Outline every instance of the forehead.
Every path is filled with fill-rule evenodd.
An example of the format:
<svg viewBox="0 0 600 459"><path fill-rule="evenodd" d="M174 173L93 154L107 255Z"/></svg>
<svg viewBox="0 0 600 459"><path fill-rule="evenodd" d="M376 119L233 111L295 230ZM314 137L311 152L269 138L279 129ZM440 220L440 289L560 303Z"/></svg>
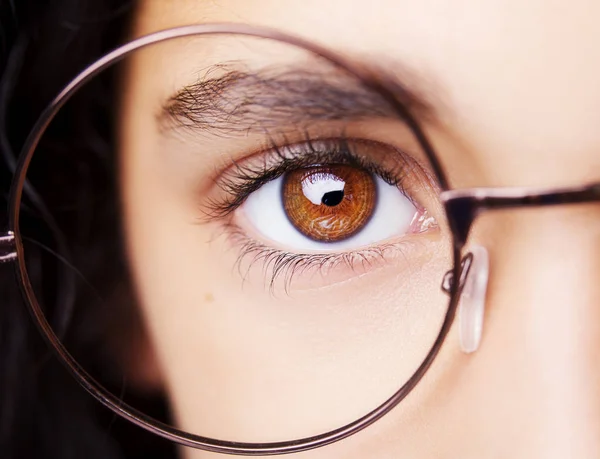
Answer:
<svg viewBox="0 0 600 459"><path fill-rule="evenodd" d="M367 2L355 0L226 0L218 1L180 0L145 0L139 11L135 34L142 34L169 27L197 22L241 22L266 25L303 36L332 48L360 55L376 56L385 64L407 67L435 92L433 96L449 130L479 156L494 166L499 161L514 167L521 166L524 156L556 169L554 175L562 174L566 164L575 169L581 164L580 180L590 169L590 160L600 171L600 155L595 154L600 145L600 49L596 45L600 40L600 31L595 20L600 16L600 3L595 0L574 0L567 3L542 0L372 0Z"/></svg>

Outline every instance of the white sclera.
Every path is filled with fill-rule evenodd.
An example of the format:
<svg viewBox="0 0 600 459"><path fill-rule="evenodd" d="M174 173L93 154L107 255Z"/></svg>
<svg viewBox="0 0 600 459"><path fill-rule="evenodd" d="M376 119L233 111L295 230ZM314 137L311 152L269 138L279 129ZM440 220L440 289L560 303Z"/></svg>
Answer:
<svg viewBox="0 0 600 459"><path fill-rule="evenodd" d="M388 184L378 177L374 177L377 193L377 202L372 216L363 229L354 235L342 241L329 243L315 241L305 236L294 227L286 215L282 200L283 176L267 183L250 195L241 207L247 219L264 239L273 241L285 249L300 252L328 252L354 249L376 243L394 236L405 234L408 230L417 210L410 200L395 186Z"/></svg>
<svg viewBox="0 0 600 459"><path fill-rule="evenodd" d="M458 307L459 329L459 334L461 349L466 353L471 353L477 350L481 341L483 327L486 295L489 273L489 258L487 250L481 246L474 246L469 250L473 255L472 263L464 285Z"/></svg>

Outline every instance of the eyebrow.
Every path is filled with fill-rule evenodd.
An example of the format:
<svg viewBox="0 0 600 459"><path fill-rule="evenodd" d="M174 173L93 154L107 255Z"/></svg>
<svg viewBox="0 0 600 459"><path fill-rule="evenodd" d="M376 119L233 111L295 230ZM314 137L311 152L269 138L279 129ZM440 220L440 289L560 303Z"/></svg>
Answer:
<svg viewBox="0 0 600 459"><path fill-rule="evenodd" d="M209 68L201 78L179 90L165 101L158 117L161 130L186 129L220 135L261 131L272 127L295 126L326 121L353 120L378 117L401 118L398 112L384 96L348 74L338 70L291 66L284 69L272 67L253 71L236 69L228 65L216 65ZM411 89L394 74L378 69L374 74L392 91L397 101L415 117L430 119L436 117L433 107L422 95Z"/></svg>

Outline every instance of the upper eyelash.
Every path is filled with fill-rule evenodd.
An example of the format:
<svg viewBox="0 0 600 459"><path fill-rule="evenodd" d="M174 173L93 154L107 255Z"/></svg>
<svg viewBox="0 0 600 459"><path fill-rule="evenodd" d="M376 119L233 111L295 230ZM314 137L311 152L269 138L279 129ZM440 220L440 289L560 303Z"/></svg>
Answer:
<svg viewBox="0 0 600 459"><path fill-rule="evenodd" d="M365 157L353 151L353 142L367 142L363 140L353 139L342 136L331 139L320 139L316 141L307 138L304 142L283 146L279 146L271 140L271 148L264 154L263 159L259 165L234 162L233 167L217 180L217 185L225 192L226 197L220 200L212 199L207 203L203 211L208 219L225 217L242 205L249 195L267 183L294 169L320 164L342 163L361 168L375 174L387 183L397 187L412 201L410 194L405 192L402 185L406 168L394 171L387 170ZM275 155L277 164L269 166L269 161ZM326 148L319 148L318 144L327 144Z"/></svg>

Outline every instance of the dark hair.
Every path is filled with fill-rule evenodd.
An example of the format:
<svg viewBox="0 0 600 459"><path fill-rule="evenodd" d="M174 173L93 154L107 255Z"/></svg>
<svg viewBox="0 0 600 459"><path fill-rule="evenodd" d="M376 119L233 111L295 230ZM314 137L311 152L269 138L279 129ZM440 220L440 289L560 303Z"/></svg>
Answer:
<svg viewBox="0 0 600 459"><path fill-rule="evenodd" d="M10 264L0 264L0 456L4 459L39 458L81 458L164 457L175 453L169 443L120 419L102 407L78 385L52 355L36 330L18 291ZM16 157L37 117L49 102L69 80L89 64L125 39L135 2L122 0L0 0L0 229L6 229L8 190ZM119 249L118 227L109 214L116 210L94 208L94 212L61 214L61 232L54 231L46 215L52 215L54 197L108 201L97 197L112 193L114 178L110 139L98 126L109 124L111 100L114 96L111 82L98 80L87 96L60 115L65 119L49 132L40 148L54 149L57 154L68 154L73 148L86 150L85 165L86 179L75 183L56 176L44 178L33 192L43 197L44 205L26 214L22 224L38 243L51 245L61 238L77 241L91 236L81 228L88 227L95 215L102 213L104 226L95 230L105 232L106 244L85 246L76 256L84 262L85 274L101 284L114 283L115 273L125 274L122 263L111 261L111 254ZM64 267L49 253L42 250L30 253L30 274L41 287L42 296L50 319L60 320L65 310L74 304L78 312L77 330L70 330L67 339L83 352L80 357L93 367L104 366L106 357L94 352L94 341L106 338L95 328L84 325L99 321L98 311L93 311L66 280ZM160 400L145 400L149 409L164 410ZM68 126L68 135L59 126Z"/></svg>

